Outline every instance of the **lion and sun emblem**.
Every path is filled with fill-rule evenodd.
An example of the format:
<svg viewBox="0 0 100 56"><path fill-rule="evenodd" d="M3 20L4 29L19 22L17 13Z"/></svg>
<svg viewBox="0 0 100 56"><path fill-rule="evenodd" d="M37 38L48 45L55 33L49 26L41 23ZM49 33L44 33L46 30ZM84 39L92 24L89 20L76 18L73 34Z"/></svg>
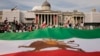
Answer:
<svg viewBox="0 0 100 56"><path fill-rule="evenodd" d="M78 45L80 44L76 44L76 46L71 46L67 44L72 44L76 41L72 40L66 42L68 43L63 42L65 41L60 41L53 39L44 39L42 40L38 40L31 43L30 44L29 46L26 46L22 45L17 47L22 48L20 47L29 48L34 48L36 49L30 51L39 51L44 48L55 47L59 47L57 48L66 50L68 48L73 49L77 49L75 50L82 52L86 52L80 48L75 48L80 46Z"/></svg>

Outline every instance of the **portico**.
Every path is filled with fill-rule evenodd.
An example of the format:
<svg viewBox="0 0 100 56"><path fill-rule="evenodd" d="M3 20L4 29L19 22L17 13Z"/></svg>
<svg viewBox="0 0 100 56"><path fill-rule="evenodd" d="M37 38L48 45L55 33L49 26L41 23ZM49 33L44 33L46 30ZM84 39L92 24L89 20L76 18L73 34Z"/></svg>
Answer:
<svg viewBox="0 0 100 56"><path fill-rule="evenodd" d="M51 24L54 25L58 24L58 15L56 14L49 14L51 13L46 14L42 13L44 14L40 13L42 14L36 14L36 21L35 19L36 23L37 23L41 25L44 21L45 21L47 25Z"/></svg>

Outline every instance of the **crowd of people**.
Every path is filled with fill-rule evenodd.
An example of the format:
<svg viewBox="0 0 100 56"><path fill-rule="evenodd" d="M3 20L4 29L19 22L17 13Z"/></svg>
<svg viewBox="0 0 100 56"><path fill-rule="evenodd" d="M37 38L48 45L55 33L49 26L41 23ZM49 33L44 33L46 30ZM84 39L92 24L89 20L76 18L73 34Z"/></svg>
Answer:
<svg viewBox="0 0 100 56"><path fill-rule="evenodd" d="M33 24L29 25L23 24L25 23L20 23L16 20L15 20L11 23L9 23L7 19L1 24L0 29L0 33L9 32L19 32L32 31L34 26Z"/></svg>
<svg viewBox="0 0 100 56"><path fill-rule="evenodd" d="M23 23L18 22L17 20L13 20L12 24L11 22L10 24L7 19L5 20L4 21L0 26L0 33L11 32L25 32L30 31L28 32L32 31L43 28L50 27L48 28L61 27L66 27L66 28L70 27L75 28L79 28L79 25L81 28L80 24L77 24L73 25L70 23L69 22L69 21L65 23L61 24L61 23L57 25L53 25L51 24L47 25L45 21L40 25L35 23L34 22L28 25Z"/></svg>

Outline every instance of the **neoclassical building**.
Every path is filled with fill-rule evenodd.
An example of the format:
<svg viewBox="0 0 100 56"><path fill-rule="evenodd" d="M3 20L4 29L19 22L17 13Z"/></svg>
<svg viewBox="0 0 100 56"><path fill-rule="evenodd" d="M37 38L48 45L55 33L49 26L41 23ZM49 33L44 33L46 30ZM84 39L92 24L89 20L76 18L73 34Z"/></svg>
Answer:
<svg viewBox="0 0 100 56"><path fill-rule="evenodd" d="M40 10L39 10L30 11L35 13L35 22L39 24L42 24L45 20L46 24L48 24L57 25L61 23L63 23L68 20L71 20L73 22L70 22L74 24L83 22L84 24L84 17L85 17L83 12L79 12L76 10L75 10L72 12L67 12L57 11L51 10L52 7L50 3L46 0L42 5L41 7L43 8Z"/></svg>
<svg viewBox="0 0 100 56"><path fill-rule="evenodd" d="M78 12L77 10L73 10L73 12L65 12L59 11L51 10L52 7L50 3L46 0L46 2L45 0L41 6L42 9L40 10L41 9L37 10L24 11L16 10L12 10L14 11L8 10L3 10L3 12L2 21L3 21L7 18L11 23L13 20L14 19L18 20L19 22L28 23L32 23L32 21L33 21L38 24L40 25L45 21L47 25L52 24L53 25L57 25L61 23L63 24L65 21L69 20L73 21L71 23L75 24L81 22L85 23L84 22L84 13L82 12Z"/></svg>
<svg viewBox="0 0 100 56"><path fill-rule="evenodd" d="M51 24L54 25L61 25L67 22L67 21L71 21L70 22L73 26L78 23L82 23L86 26L92 26L90 25L96 23L96 26L98 24L99 26L100 18L99 20L100 16L100 12L92 12L94 11L90 12L86 12L88 13L77 11L79 10L74 10L70 12L71 11L67 11L63 12L63 11L52 10L52 7L50 3L46 0L42 3L41 8L41 9L32 10L26 11L19 10L15 8L13 11L10 9L5 9L1 11L0 12L0 23L4 22L5 19L8 19L9 22L13 22L14 19L18 21L19 22L21 22L27 24L31 24L32 22L36 22L35 23L40 25L44 22L46 22L47 25Z"/></svg>

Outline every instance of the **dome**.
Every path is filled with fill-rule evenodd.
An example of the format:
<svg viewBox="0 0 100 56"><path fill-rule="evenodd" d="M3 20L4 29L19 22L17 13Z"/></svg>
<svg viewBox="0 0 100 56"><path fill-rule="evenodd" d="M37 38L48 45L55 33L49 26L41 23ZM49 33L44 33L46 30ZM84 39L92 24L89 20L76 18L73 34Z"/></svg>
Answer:
<svg viewBox="0 0 100 56"><path fill-rule="evenodd" d="M46 0L42 5L42 10L51 10L51 6L49 2Z"/></svg>
<svg viewBox="0 0 100 56"><path fill-rule="evenodd" d="M32 11L38 10L42 10L41 6L34 6L32 9Z"/></svg>
<svg viewBox="0 0 100 56"><path fill-rule="evenodd" d="M42 5L42 6L46 6L51 7L50 3L46 0Z"/></svg>

